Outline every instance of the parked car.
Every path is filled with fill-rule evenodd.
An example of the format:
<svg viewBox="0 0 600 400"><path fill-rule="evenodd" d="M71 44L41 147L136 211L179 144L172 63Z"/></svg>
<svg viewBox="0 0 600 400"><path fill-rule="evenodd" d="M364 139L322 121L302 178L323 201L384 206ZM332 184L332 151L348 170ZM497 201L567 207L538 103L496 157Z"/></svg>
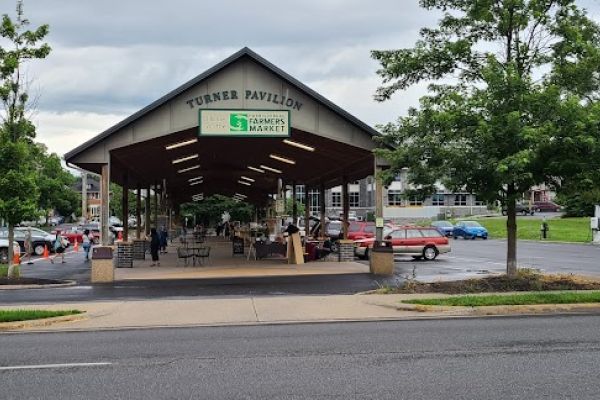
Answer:
<svg viewBox="0 0 600 400"><path fill-rule="evenodd" d="M447 253L451 251L448 239L434 227L428 227L408 226L397 228L384 228L384 241L387 245L392 247L394 254L408 255L416 259L434 260L440 254ZM368 238L355 241L355 255L364 259L368 259L375 240L374 238Z"/></svg>
<svg viewBox="0 0 600 400"><path fill-rule="evenodd" d="M27 230L31 230L32 234L32 236L43 237L50 241L50 242L54 242L56 235L45 231L39 228L33 227L15 227L15 231L20 231L27 232Z"/></svg>
<svg viewBox="0 0 600 400"><path fill-rule="evenodd" d="M533 209L537 212L558 212L561 210L561 206L553 202L549 201L545 202L534 202Z"/></svg>
<svg viewBox="0 0 600 400"><path fill-rule="evenodd" d="M8 262L8 253L9 243L7 239L0 239L0 264L7 264ZM16 241L13 245L13 254L16 252L21 252L20 246Z"/></svg>
<svg viewBox="0 0 600 400"><path fill-rule="evenodd" d="M30 228L32 229L32 238L33 250L32 254L39 255L43 255L46 246L48 246L49 251L52 247L52 237L44 232L43 235L36 232L34 228ZM14 235L14 240L18 243L21 250L21 253L25 254L25 244L26 232L28 228L15 228ZM4 239L8 240L8 229L0 229L0 239Z"/></svg>
<svg viewBox="0 0 600 400"><path fill-rule="evenodd" d="M529 215L534 215L535 209L536 208L531 208L529 205L520 203L516 203L516 214ZM502 209L502 215L507 215L507 209L505 205Z"/></svg>
<svg viewBox="0 0 600 400"><path fill-rule="evenodd" d="M483 240L488 238L488 232L486 228L482 226L476 221L460 221L455 224L453 232L453 238L456 239L459 237L463 237L465 239L475 239L480 236Z"/></svg>
<svg viewBox="0 0 600 400"><path fill-rule="evenodd" d="M453 230L454 230L454 226L451 222L443 220L441 221L435 221L431 223L431 226L436 228L437 230L445 236L452 236Z"/></svg>
<svg viewBox="0 0 600 400"><path fill-rule="evenodd" d="M348 240L357 240L361 239L374 237L376 230L374 222L361 222L355 221L357 222L350 222L348 232Z"/></svg>

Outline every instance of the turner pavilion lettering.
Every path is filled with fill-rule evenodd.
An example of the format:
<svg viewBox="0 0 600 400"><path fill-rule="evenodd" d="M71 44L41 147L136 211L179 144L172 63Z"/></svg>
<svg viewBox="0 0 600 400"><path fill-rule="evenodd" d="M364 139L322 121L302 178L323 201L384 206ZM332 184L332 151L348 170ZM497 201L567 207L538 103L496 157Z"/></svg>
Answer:
<svg viewBox="0 0 600 400"><path fill-rule="evenodd" d="M265 91L253 90L246 90L242 92L235 90L224 90L192 98L186 101L190 108L192 108L203 106L208 106L213 103L230 100L237 100L242 97L247 100L252 100L263 101L284 106L293 109L300 111L303 104L294 98L284 96L280 94Z"/></svg>

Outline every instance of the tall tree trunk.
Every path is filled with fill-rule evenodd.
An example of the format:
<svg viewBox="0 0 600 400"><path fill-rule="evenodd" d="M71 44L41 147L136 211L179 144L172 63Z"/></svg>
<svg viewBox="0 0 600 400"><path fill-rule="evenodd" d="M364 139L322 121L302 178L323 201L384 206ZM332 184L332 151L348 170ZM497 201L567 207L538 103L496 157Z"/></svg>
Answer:
<svg viewBox="0 0 600 400"><path fill-rule="evenodd" d="M8 240L9 244L8 253L8 278L17 278L17 270L18 266L13 263L14 251L13 253L14 239L14 224L10 223L8 225Z"/></svg>
<svg viewBox="0 0 600 400"><path fill-rule="evenodd" d="M507 276L515 276L517 272L517 234L516 211L516 201L514 193L514 185L509 185L509 188L507 192L507 205L506 203L507 211Z"/></svg>

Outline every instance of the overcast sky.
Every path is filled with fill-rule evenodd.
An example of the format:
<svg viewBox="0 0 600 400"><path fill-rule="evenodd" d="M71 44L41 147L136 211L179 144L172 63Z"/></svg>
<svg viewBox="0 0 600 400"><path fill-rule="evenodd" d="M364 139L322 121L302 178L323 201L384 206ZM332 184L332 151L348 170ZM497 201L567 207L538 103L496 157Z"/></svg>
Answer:
<svg viewBox="0 0 600 400"><path fill-rule="evenodd" d="M417 40L419 27L434 25L438 15L418 8L418 0L316 0L290 1L256 0L252 1L230 0L207 1L179 0L25 0L25 14L34 26L44 23L51 25L48 42L54 50L46 60L33 62L26 67L37 104L34 120L38 127L38 140L48 145L49 149L61 155L125 118L243 47L247 46L360 119L372 125L389 122L406 113L407 107L418 105L418 98L425 93L423 85L396 94L390 102L378 103L372 99L379 82L375 72L378 64L370 59L369 50L409 47ZM597 21L600 14L599 0L580 1ZM0 13L14 16L15 0L0 0Z"/></svg>

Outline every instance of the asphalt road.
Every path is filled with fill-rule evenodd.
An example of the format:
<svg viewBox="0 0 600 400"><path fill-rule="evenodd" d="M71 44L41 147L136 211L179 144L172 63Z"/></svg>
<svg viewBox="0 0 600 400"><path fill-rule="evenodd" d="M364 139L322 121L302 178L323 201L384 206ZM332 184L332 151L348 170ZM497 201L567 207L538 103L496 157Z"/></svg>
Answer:
<svg viewBox="0 0 600 400"><path fill-rule="evenodd" d="M189 399L203 398L212 399L412 399L597 399L600 392L598 365L600 361L600 316L569 316L563 317L422 320L415 321L207 328L160 329L144 330L59 333L24 333L0 335L0 375L3 398L52 399L92 398L97 399Z"/></svg>
<svg viewBox="0 0 600 400"><path fill-rule="evenodd" d="M505 271L506 242L498 240L459 240L452 240L452 252L438 257L434 262L415 261L408 257L397 257L395 276L390 278L376 277L365 274L326 276L309 276L161 281L141 281L119 282L113 285L90 285L89 280L90 263L83 263L82 252L67 254L67 264L51 264L44 260L37 260L34 265L22 265L22 275L56 279L75 279L79 286L50 289L35 289L12 291L0 290L0 303L31 303L99 300L215 296L305 295L348 294L375 289L383 285L401 284L406 277L415 273L417 279L423 281L452 280ZM600 247L588 245L520 242L518 249L519 265L541 269L548 272L573 273L600 277Z"/></svg>

